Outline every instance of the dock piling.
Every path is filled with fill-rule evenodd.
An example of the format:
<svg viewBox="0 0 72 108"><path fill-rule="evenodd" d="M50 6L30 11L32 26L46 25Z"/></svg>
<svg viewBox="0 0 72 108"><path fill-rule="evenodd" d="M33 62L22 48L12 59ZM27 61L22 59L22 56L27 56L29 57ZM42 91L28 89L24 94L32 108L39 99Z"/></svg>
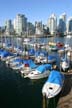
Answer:
<svg viewBox="0 0 72 108"><path fill-rule="evenodd" d="M47 103L48 105L47 99L45 94L43 94L43 108L48 108L48 106Z"/></svg>

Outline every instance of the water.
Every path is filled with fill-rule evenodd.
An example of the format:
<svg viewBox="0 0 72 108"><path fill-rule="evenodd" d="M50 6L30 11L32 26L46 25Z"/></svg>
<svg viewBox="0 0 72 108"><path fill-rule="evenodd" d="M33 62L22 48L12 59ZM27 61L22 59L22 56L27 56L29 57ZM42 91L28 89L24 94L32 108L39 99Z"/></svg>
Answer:
<svg viewBox="0 0 72 108"><path fill-rule="evenodd" d="M12 70L12 69L6 67L5 63L0 61L0 105L2 105L2 108L4 107L11 108L11 107L14 108L42 108L43 104L42 98L43 100L42 93L42 89L44 82L45 84L46 79L38 80L39 81L34 81L34 82L28 79L25 79L21 77L20 73L16 73L18 72ZM47 39L38 39L39 42L46 42L54 40L54 41L58 41L58 40L63 42L65 43L69 43L71 47L72 45L72 39L61 38L57 38L53 39L54 38L49 38ZM59 98L59 96L57 96L57 97L50 100L49 103L48 108L56 108L56 104Z"/></svg>
<svg viewBox="0 0 72 108"><path fill-rule="evenodd" d="M72 48L72 36L71 38L63 37L52 37L50 38L39 38L37 39L39 43L42 42L40 43L45 43L43 42L48 43L49 41L52 42L50 41L55 42L59 42L57 41L62 42L65 44L69 44Z"/></svg>
<svg viewBox="0 0 72 108"><path fill-rule="evenodd" d="M33 108L37 108L35 107L40 108L42 108L42 98L41 89L45 81L45 78L44 81L40 81L39 79L39 82L32 82L31 80L22 78L18 72L17 74L15 70L14 72L13 70L6 67L4 63L0 62L0 101L1 99L0 104L2 104L2 106L6 106L8 108L14 107L18 108L16 107L23 108L23 107L30 108L28 107Z"/></svg>
<svg viewBox="0 0 72 108"><path fill-rule="evenodd" d="M42 89L44 82L48 79L46 78L41 80L35 81L30 81L32 80L22 78L20 74L15 71L14 71L11 69L6 67L5 64L6 63L0 62L0 98L1 102L0 100L0 106L1 104L3 108L4 106L8 108L25 108L23 107L30 108L28 107L33 108L44 108L42 107L43 105L43 99L42 95L41 91L42 93ZM56 108L56 104L58 100L58 95L57 97L49 100L49 103L48 108Z"/></svg>

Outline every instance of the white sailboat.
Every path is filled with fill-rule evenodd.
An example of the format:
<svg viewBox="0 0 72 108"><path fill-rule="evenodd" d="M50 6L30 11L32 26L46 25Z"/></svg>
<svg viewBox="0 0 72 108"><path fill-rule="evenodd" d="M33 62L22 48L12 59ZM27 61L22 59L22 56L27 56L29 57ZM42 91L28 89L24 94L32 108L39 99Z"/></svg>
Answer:
<svg viewBox="0 0 72 108"><path fill-rule="evenodd" d="M61 67L64 72L68 70L69 68L69 63L67 61L63 61L61 65Z"/></svg>
<svg viewBox="0 0 72 108"><path fill-rule="evenodd" d="M36 79L40 79L43 78L48 77L49 74L52 67L50 64L45 64L41 65L34 70L29 73L28 75L24 76L24 78Z"/></svg>
<svg viewBox="0 0 72 108"><path fill-rule="evenodd" d="M68 35L65 37L70 39L72 36L70 35Z"/></svg>
<svg viewBox="0 0 72 108"><path fill-rule="evenodd" d="M52 98L59 94L62 89L64 81L64 75L59 72L60 71L52 70L50 73L50 74L42 89L42 94L46 96L48 98Z"/></svg>
<svg viewBox="0 0 72 108"><path fill-rule="evenodd" d="M67 54L65 54L65 57L60 60L62 60L61 65L61 67L64 72L68 70L69 68L69 60L67 58Z"/></svg>

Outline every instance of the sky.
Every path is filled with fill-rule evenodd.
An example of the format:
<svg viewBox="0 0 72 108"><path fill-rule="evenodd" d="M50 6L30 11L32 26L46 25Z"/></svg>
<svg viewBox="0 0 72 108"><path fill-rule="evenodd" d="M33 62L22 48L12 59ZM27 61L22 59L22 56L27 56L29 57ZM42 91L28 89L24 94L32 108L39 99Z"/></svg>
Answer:
<svg viewBox="0 0 72 108"><path fill-rule="evenodd" d="M58 19L60 15L65 12L67 14L67 18L71 16L72 16L72 0L0 0L0 26L4 25L5 20L10 19L12 19L13 20L16 16L18 13L25 14L25 16L29 19L27 20L33 23L36 21L42 21L45 25L47 22L47 20L52 13L55 13Z"/></svg>

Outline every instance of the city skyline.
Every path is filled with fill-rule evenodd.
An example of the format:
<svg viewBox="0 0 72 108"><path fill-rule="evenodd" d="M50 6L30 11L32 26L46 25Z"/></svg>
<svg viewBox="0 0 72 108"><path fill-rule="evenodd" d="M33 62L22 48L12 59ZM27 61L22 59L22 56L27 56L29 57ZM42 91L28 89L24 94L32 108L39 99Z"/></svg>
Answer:
<svg viewBox="0 0 72 108"><path fill-rule="evenodd" d="M1 0L0 3L0 26L3 25L4 25L4 21L8 19L12 19L13 20L18 13L25 14L25 16L29 19L27 20L33 23L36 21L41 21L46 24L49 17L52 13L55 13L58 19L60 15L65 12L67 14L67 18L71 16L72 16L71 11L72 7L71 6L72 1L70 0L18 0L20 1L16 0L11 0L13 1L7 0Z"/></svg>

